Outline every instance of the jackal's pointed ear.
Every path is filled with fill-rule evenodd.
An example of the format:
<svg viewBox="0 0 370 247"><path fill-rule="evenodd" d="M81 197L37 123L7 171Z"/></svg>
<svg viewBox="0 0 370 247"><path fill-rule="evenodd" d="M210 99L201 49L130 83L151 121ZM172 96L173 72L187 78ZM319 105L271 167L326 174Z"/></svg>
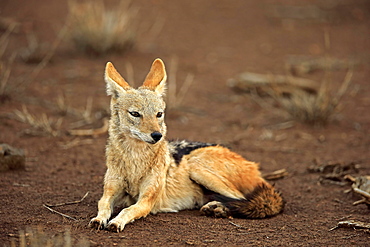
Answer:
<svg viewBox="0 0 370 247"><path fill-rule="evenodd" d="M116 98L118 98L120 94L131 88L130 86L125 80L117 71L111 62L106 63L105 72L105 80L107 84L107 94Z"/></svg>
<svg viewBox="0 0 370 247"><path fill-rule="evenodd" d="M167 76L164 63L161 59L157 58L153 63L149 72L147 76L144 81L143 86L142 84L141 88L146 88L151 90L154 91L162 96L164 96L166 87L166 82Z"/></svg>

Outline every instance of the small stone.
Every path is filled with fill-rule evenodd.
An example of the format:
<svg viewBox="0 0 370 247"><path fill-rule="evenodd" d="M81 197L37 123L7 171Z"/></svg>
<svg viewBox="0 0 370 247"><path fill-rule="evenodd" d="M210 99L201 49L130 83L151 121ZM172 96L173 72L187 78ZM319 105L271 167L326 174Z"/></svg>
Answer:
<svg viewBox="0 0 370 247"><path fill-rule="evenodd" d="M25 155L23 150L12 147L7 144L0 144L0 172L5 171L12 170L25 169Z"/></svg>

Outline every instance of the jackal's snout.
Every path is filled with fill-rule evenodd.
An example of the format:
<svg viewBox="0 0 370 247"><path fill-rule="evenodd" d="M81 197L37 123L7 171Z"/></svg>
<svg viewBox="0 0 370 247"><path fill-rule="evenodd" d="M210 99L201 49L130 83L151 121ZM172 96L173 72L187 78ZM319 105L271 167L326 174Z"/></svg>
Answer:
<svg viewBox="0 0 370 247"><path fill-rule="evenodd" d="M151 132L151 136L154 142L152 143L154 144L158 142L162 137L163 136L160 132L156 131L152 133Z"/></svg>

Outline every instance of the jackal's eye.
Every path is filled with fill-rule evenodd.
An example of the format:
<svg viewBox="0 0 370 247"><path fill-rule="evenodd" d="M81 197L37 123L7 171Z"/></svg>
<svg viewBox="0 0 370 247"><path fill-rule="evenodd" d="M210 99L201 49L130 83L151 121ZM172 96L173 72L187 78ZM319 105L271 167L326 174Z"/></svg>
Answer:
<svg viewBox="0 0 370 247"><path fill-rule="evenodd" d="M161 118L163 116L163 112L158 112L156 116L157 118Z"/></svg>
<svg viewBox="0 0 370 247"><path fill-rule="evenodd" d="M141 116L140 113L139 113L135 111L130 112L129 110L130 115L132 115L134 117L140 117Z"/></svg>

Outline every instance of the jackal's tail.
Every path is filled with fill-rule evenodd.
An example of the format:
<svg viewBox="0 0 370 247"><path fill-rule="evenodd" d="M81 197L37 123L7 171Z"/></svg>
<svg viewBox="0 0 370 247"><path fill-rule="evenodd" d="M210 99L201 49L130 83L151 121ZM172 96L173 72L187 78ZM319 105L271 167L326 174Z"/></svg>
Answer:
<svg viewBox="0 0 370 247"><path fill-rule="evenodd" d="M284 202L280 193L275 190L273 186L267 183L262 183L255 188L250 194L245 195L245 199L237 199L226 197L222 195L218 195L213 198L215 200L222 203L229 211L229 214L234 217L241 218L262 218L271 217L278 214L283 210L284 206Z"/></svg>

